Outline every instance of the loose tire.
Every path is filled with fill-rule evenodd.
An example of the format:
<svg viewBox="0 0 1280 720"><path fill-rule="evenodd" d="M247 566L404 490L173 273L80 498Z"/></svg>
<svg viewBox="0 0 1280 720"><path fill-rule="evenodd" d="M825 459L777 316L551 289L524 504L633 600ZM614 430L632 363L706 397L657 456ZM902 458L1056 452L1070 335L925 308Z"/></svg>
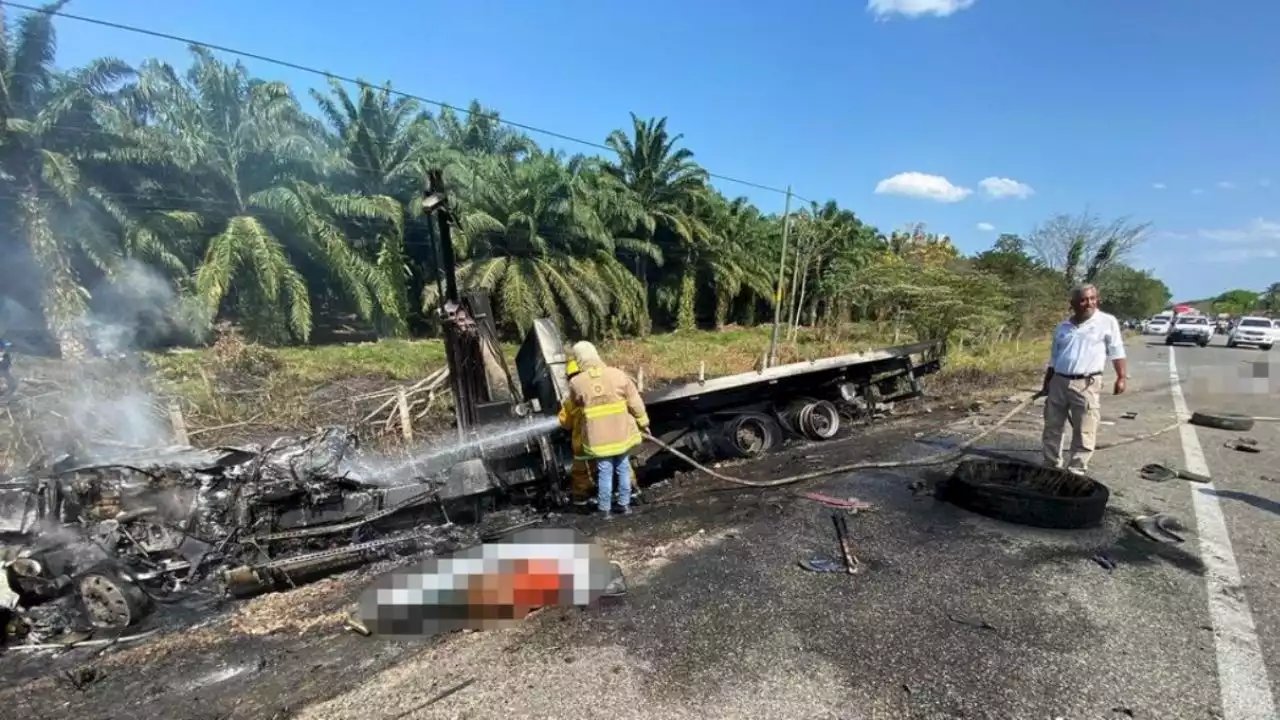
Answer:
<svg viewBox="0 0 1280 720"><path fill-rule="evenodd" d="M1193 413L1190 419L1191 424L1209 428L1238 432L1250 431L1254 426L1255 422L1254 417L1232 413L1203 412L1198 411Z"/></svg>
<svg viewBox="0 0 1280 720"><path fill-rule="evenodd" d="M1102 521L1110 494L1106 486L1092 479L1074 476L1067 471L1010 461L967 460L960 463L953 475L937 489L936 498L973 512L1004 521L1036 527L1058 529L1076 529L1098 526ZM1076 494L1066 494L1045 490L1056 483L1074 483L1080 489Z"/></svg>

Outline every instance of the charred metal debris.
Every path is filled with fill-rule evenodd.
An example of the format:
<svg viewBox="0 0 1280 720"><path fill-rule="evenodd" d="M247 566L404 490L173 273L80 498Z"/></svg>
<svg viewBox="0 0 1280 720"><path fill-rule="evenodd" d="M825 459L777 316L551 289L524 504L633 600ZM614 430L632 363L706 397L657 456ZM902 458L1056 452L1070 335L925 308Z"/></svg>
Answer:
<svg viewBox="0 0 1280 720"><path fill-rule="evenodd" d="M178 447L87 462L69 456L23 477L0 478L0 624L4 640L24 635L33 643L72 628L126 628L137 624L159 604L174 602L197 591L225 597L283 588L394 555L408 554L458 540L459 528L449 521L445 503L453 473L408 477L397 484L373 481L396 473L364 472L356 437L344 428L329 428L308 436L281 439L266 447L201 449Z"/></svg>

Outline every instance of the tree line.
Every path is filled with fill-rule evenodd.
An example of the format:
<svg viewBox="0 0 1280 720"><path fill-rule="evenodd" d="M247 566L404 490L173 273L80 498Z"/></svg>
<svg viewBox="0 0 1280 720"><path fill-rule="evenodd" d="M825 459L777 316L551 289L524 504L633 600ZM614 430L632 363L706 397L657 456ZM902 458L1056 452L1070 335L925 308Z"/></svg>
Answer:
<svg viewBox="0 0 1280 720"><path fill-rule="evenodd" d="M324 323L348 317L386 337L432 333L439 291L438 228L419 206L428 169L443 168L457 225L453 233L461 286L489 290L505 333L520 333L538 317L553 317L570 335L591 338L771 321L776 311L791 329L873 321L897 335L981 342L1043 333L1065 312L1065 286L1083 280L1100 285L1107 308L1123 316L1148 316L1168 303L1164 283L1124 262L1146 235L1147 225L1083 214L1054 216L1026 237L1002 234L990 250L964 258L948 237L918 224L884 233L834 201L804 204L784 218L720 191L665 119L638 117L606 137L606 155L572 155L545 147L501 122L497 113L474 100L465 113L446 108L435 112L381 84L307 89L319 112L307 113L294 90L194 45L185 69L154 59L134 67L107 57L70 70L56 66L53 16L30 13L4 23L7 41L0 45L0 187L4 262L0 264L0 323L28 317L68 355L85 352L85 317L119 308L142 276L172 292L175 301L160 310L169 324L188 333L230 320L261 343L309 342Z"/></svg>

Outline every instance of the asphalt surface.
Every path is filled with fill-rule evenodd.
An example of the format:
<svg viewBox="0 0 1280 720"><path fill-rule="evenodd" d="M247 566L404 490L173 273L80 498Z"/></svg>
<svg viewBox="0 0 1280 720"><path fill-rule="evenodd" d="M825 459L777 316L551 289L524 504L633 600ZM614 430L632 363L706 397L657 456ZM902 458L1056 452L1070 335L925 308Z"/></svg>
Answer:
<svg viewBox="0 0 1280 720"><path fill-rule="evenodd" d="M1262 451L1252 455L1223 447L1240 434L1196 427L1097 452L1090 472L1113 491L1103 527L1073 531L1038 530L984 518L934 499L926 490L938 471L915 468L857 472L794 487L758 490L688 479L649 495L666 500L609 523L566 519L594 536L625 567L631 593L599 609L544 609L516 627L395 644L342 632L331 623L296 632L274 626L230 639L224 631L192 633L193 646L135 658L129 666L100 661L104 678L85 690L48 696L49 684L0 690L0 702L33 717L545 718L1127 718L1256 720L1273 708L1269 683L1280 661L1280 571L1271 555L1280 545L1280 468L1277 423L1259 423L1250 433ZM998 403L968 418L943 411L858 432L852 439L800 448L724 472L761 480L852 462L919 458L955 445L1012 408ZM1182 397L1190 409L1280 416L1269 353L1220 347L1173 349ZM1102 398L1102 443L1159 430L1175 420L1169 348L1130 340L1130 392ZM796 494L809 491L870 502L876 509L847 518L862 570L856 575L808 573L798 563L813 557L838 558L829 508ZM1033 407L979 445L981 452L1036 459L1041 408ZM1166 512L1187 526L1185 543L1154 543L1126 527L1132 516ZM1137 469L1153 462L1194 470L1201 457L1213 485L1142 480ZM318 616L338 608L332 592L312 612L300 592L272 597ZM1115 565L1109 571L1093 559L1101 554Z"/></svg>
<svg viewBox="0 0 1280 720"><path fill-rule="evenodd" d="M1098 452L1090 472L1113 490L1105 526L1084 532L1035 530L977 516L909 490L920 470L861 472L816 483L803 489L873 502L878 510L850 518L854 547L866 569L858 576L813 574L800 569L797 561L819 555L837 558L829 509L784 490L733 490L688 497L602 529L598 536L623 561L633 582L632 593L622 604L592 612L550 610L514 631L463 635L456 646L442 643L299 715L304 718L339 718L375 708L408 717L813 718L1262 718L1270 702L1269 688L1250 688L1248 702L1223 702L1221 687L1238 688L1250 656L1222 647L1239 639L1210 610L1209 571L1202 557L1192 485L1183 481L1155 483L1139 478L1137 468L1153 462L1186 467L1182 432ZM1196 428L1244 582L1227 586L1225 596L1252 616L1267 668L1280 660L1280 572L1274 564L1280 485L1259 476L1279 472L1276 424L1260 424L1253 432L1263 452L1248 455L1222 446L1237 434ZM1274 382L1251 380L1266 366L1267 353L1215 346L1174 350L1190 409L1216 409L1256 415L1279 414ZM1104 395L1102 442L1157 430L1175 419L1168 348L1130 341L1131 386L1125 396ZM901 439L886 430L861 435L855 449L820 446L742 470L757 478L783 475L887 448ZM984 443L985 451L1034 458L1041 424L1036 407ZM1190 529L1184 544L1157 544L1126 528L1130 517L1168 512ZM908 444L903 457L926 455L975 431L963 424ZM439 692L470 680L465 689L425 706ZM1100 553L1116 564L1110 571L1092 559ZM987 412L986 422L1009 409L998 405ZM1213 602L1223 603L1221 581Z"/></svg>

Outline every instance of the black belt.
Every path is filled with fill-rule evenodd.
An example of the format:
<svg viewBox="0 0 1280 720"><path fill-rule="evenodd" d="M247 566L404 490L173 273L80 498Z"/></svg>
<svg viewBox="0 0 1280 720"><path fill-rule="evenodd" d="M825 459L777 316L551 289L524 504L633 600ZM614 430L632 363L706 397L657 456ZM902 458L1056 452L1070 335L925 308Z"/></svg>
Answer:
<svg viewBox="0 0 1280 720"><path fill-rule="evenodd" d="M1069 380L1085 380L1099 377L1104 373L1100 372L1080 375L1074 375L1062 373L1056 373L1054 374Z"/></svg>

